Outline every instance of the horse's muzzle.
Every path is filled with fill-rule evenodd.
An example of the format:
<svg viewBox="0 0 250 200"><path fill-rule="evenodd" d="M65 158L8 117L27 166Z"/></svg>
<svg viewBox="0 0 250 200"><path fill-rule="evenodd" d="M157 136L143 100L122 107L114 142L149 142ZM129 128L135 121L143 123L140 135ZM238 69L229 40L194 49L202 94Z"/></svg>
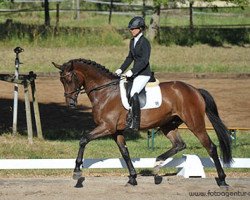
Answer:
<svg viewBox="0 0 250 200"><path fill-rule="evenodd" d="M68 107L71 109L76 109L77 105L77 101L73 99L70 98L68 101Z"/></svg>

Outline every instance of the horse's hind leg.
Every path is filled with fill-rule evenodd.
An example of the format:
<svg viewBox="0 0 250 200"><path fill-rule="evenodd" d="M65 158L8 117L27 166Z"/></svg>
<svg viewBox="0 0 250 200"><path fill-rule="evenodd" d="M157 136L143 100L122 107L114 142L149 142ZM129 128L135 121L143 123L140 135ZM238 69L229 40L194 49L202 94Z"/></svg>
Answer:
<svg viewBox="0 0 250 200"><path fill-rule="evenodd" d="M216 180L218 185L221 186L228 186L225 181L226 175L221 165L217 151L217 147L216 146L211 140L206 131L206 129L204 132L194 133L198 139L199 139L201 143L207 151L210 157L213 159L215 167L217 171L218 175L218 180Z"/></svg>
<svg viewBox="0 0 250 200"><path fill-rule="evenodd" d="M121 153L127 165L129 172L129 179L128 184L133 185L133 186L137 185L137 180L136 182L137 175L136 171L132 163L127 146L126 145L125 139L122 133L123 132L117 132L113 137L118 146Z"/></svg>
<svg viewBox="0 0 250 200"><path fill-rule="evenodd" d="M166 137L170 140L172 144L172 148L167 151L156 158L156 161L154 169L154 174L155 184L160 184L162 181L162 177L158 175L158 173L161 167L161 164L168 158L174 155L180 151L186 148L186 144L183 141L178 132L178 130L177 128L173 130L165 128L161 128L161 129Z"/></svg>
<svg viewBox="0 0 250 200"><path fill-rule="evenodd" d="M226 176L222 167L218 156L217 149L216 145L212 142L209 136L206 131L205 126L203 128L191 129L190 129L199 140L203 146L207 151L209 155L213 160L218 174L218 179L216 179L218 185L221 186L228 186L225 181L225 178Z"/></svg>

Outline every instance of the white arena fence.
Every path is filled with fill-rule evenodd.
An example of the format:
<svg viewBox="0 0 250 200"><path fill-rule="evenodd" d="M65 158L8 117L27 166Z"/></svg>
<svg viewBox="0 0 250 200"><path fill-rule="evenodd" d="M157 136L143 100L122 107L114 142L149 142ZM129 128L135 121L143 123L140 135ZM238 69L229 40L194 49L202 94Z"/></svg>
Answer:
<svg viewBox="0 0 250 200"><path fill-rule="evenodd" d="M205 178L204 167L214 167L214 164L211 158L200 158L196 155L183 155L183 158L171 158L167 159L163 164L162 162L162 167L176 167L179 171L177 175L182 176L186 178L195 177L200 177ZM75 165L75 159L0 159L0 170L9 169L73 169ZM127 168L126 164L122 158L110 158L106 159L84 159L83 164L84 168L88 168L92 169L103 168L111 169L116 168ZM155 163L156 158L133 158L132 161L135 168L153 168ZM223 166L229 168L250 168L250 158L234 158L233 163L229 166Z"/></svg>

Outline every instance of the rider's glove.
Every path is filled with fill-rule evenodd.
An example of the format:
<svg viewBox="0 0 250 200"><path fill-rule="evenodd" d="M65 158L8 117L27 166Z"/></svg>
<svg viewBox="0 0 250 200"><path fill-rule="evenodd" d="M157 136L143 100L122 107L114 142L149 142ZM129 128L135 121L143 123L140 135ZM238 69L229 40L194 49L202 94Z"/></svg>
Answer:
<svg viewBox="0 0 250 200"><path fill-rule="evenodd" d="M130 69L129 72L128 70L125 74L126 77L132 77L133 73Z"/></svg>
<svg viewBox="0 0 250 200"><path fill-rule="evenodd" d="M115 72L116 75L119 76L121 75L122 71L121 69L117 69Z"/></svg>

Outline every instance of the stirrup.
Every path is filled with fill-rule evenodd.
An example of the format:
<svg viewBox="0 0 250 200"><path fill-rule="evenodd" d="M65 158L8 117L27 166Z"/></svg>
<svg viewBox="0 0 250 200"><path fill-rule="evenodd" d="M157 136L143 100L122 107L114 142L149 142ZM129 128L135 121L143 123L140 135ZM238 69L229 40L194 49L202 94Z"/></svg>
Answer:
<svg viewBox="0 0 250 200"><path fill-rule="evenodd" d="M130 109L127 116L126 123L126 129L130 128L131 127L133 122L133 118L131 109Z"/></svg>
<svg viewBox="0 0 250 200"><path fill-rule="evenodd" d="M127 120L125 130L127 130L132 129L132 125L133 123L132 118L128 119Z"/></svg>
<svg viewBox="0 0 250 200"><path fill-rule="evenodd" d="M131 117L127 119L126 127L125 130L138 131L140 127L138 126L140 126L138 120L137 120L131 116L129 116Z"/></svg>

